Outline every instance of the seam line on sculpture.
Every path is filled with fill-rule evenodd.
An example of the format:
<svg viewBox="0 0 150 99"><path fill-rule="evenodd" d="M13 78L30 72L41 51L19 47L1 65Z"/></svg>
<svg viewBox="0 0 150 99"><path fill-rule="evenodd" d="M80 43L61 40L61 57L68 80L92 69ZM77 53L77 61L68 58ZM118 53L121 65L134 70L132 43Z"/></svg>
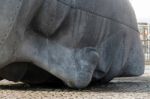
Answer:
<svg viewBox="0 0 150 99"><path fill-rule="evenodd" d="M96 13L92 11L86 10L88 9L78 8L76 7L68 4L62 1L58 0L57 1L61 3L74 9L79 9L79 10L87 12L97 16L105 18L115 22L126 26L137 32L140 32L136 29L135 29L131 26L122 22L109 17L104 16L100 14Z"/></svg>

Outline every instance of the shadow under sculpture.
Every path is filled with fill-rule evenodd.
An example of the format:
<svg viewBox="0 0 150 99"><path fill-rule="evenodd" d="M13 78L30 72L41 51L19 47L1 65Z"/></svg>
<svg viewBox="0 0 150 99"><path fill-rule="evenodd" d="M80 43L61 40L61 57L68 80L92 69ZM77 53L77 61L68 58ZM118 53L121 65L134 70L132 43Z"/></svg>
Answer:
<svg viewBox="0 0 150 99"><path fill-rule="evenodd" d="M107 83L115 77L125 77L138 76L144 73L144 55L142 51L141 43L139 38L139 34L135 17L134 12L128 0L59 0L0 0L0 79L6 79L12 81L21 81L26 83L35 84L58 82L62 81L68 86L72 88L83 88L87 86L93 81Z"/></svg>

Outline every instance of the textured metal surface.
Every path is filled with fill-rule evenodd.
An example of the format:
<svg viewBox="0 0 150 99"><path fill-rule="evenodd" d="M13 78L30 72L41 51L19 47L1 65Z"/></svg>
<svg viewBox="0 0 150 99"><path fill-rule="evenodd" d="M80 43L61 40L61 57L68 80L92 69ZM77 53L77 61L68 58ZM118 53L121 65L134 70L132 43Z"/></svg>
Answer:
<svg viewBox="0 0 150 99"><path fill-rule="evenodd" d="M5 78L12 81L20 81L30 83L39 83L50 82L53 78L56 82L60 80L70 87L77 88L84 88L93 81L96 81L100 83L105 83L111 80L115 77L138 76L144 73L144 56L143 54L135 17L134 12L128 0L92 0L40 0L22 0L22 6L15 11L19 12L16 17L18 19L12 24L16 24L10 32L10 36L0 49L0 68L1 66L0 74L1 78ZM2 9L6 14L10 12L9 5L5 5L3 9ZM16 1L12 1L11 6L15 8L20 2ZM7 30L7 24L6 27L1 21L0 26L4 25ZM0 31L3 31L3 28L0 28ZM0 0L0 2L5 3L4 1ZM1 14L2 19L5 17ZM35 79L29 79L33 77ZM8 14L7 16L12 17Z"/></svg>

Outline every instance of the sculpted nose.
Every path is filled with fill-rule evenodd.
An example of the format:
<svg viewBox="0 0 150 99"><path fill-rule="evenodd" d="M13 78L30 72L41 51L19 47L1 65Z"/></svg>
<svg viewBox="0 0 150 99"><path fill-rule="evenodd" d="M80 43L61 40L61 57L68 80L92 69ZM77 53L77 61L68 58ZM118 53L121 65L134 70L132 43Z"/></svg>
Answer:
<svg viewBox="0 0 150 99"><path fill-rule="evenodd" d="M66 47L54 41L49 40L37 34L32 31L28 31L26 34L26 39L21 45L19 49L18 49L15 57L17 57L16 60L16 61L27 62L31 62L35 65L48 72L56 77L60 79L66 84L71 87L76 88L82 88L88 85L92 79L92 75L98 63L99 57L99 55L95 49L89 48L85 48L77 49L76 51L72 48Z"/></svg>

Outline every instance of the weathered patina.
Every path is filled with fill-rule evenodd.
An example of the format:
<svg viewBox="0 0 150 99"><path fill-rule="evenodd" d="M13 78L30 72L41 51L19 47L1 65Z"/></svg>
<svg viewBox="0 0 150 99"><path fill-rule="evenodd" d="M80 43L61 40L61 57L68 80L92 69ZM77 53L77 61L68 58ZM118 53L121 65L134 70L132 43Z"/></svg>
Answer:
<svg viewBox="0 0 150 99"><path fill-rule="evenodd" d="M87 86L91 81L101 82L105 83L111 80L115 77L125 77L138 76L144 73L144 56L142 50L141 43L139 38L139 34L135 17L134 12L128 0L0 0L0 78L9 80L14 81L21 81L26 83L37 84L48 82L50 84L53 82L63 82L70 87L75 88L83 88Z"/></svg>

